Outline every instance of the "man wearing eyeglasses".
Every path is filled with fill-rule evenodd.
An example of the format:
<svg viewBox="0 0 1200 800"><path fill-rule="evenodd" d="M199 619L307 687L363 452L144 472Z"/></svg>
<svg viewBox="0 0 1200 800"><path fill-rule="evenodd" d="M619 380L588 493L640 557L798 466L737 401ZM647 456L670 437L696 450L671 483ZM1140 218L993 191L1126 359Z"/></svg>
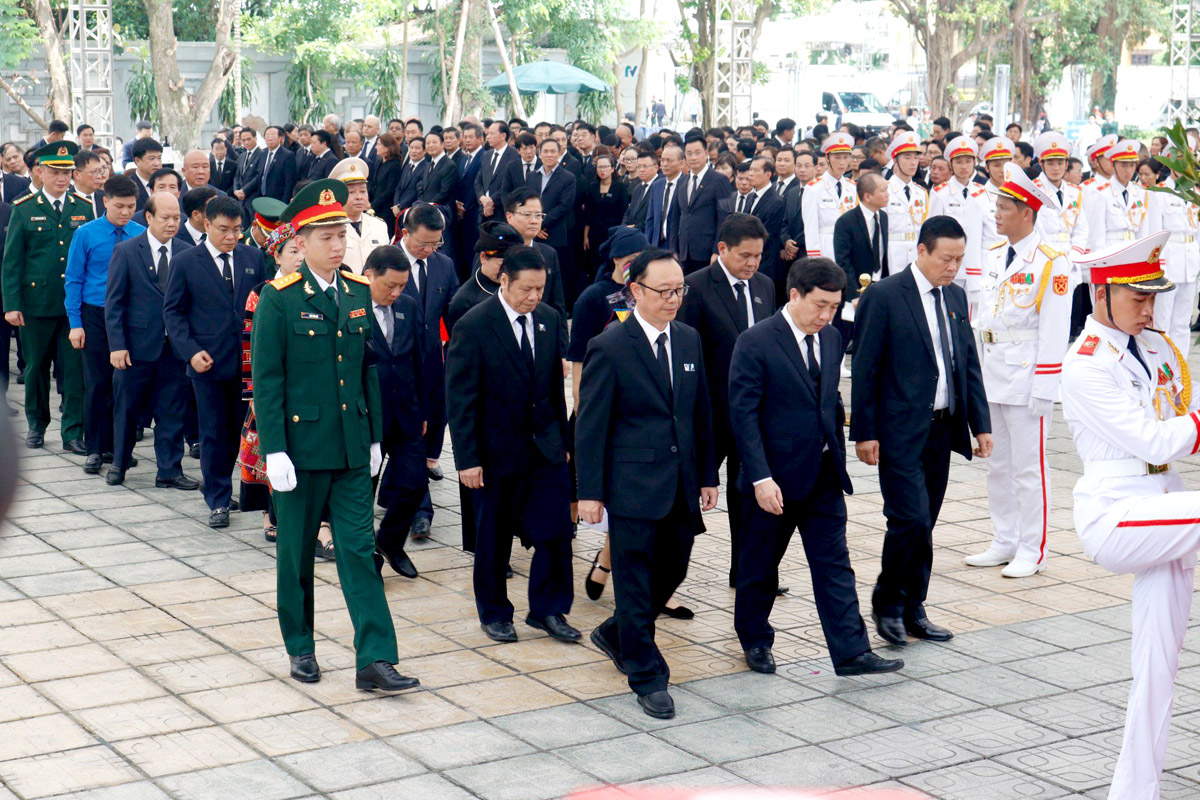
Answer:
<svg viewBox="0 0 1200 800"><path fill-rule="evenodd" d="M582 521L596 525L608 511L617 612L592 632L590 639L625 674L646 715L660 719L674 718L674 703L668 691L669 670L654 641L656 615L684 579L701 512L714 508L719 491L710 402L700 338L695 329L675 320L687 289L682 268L672 253L654 247L641 253L629 266L629 288L637 307L622 324L611 326L589 342L582 373L576 439L579 510Z"/></svg>
<svg viewBox="0 0 1200 800"><path fill-rule="evenodd" d="M521 234L525 245L533 247L541 254L546 265L547 279L544 295L542 301L556 310L566 319L567 315L560 264L557 252L553 247L538 238L547 215L543 210L544 206L536 190L527 186L513 190L504 199L507 223Z"/></svg>
<svg viewBox="0 0 1200 800"><path fill-rule="evenodd" d="M95 217L99 218L105 214L104 196L102 188L107 172L103 161L99 155L89 150L80 150L74 157L75 167L73 175L74 190L77 194L90 199Z"/></svg>
<svg viewBox="0 0 1200 800"><path fill-rule="evenodd" d="M410 265L411 277L403 292L415 299L422 312L419 329L423 391L428 424L425 436L427 467L430 479L437 481L444 477L439 461L444 442L446 419L446 397L442 329L442 321L459 284L453 261L438 250L442 245L446 219L434 204L418 203L408 210L403 222L400 245ZM413 540L428 539L434 514L430 496L427 491L411 528Z"/></svg>

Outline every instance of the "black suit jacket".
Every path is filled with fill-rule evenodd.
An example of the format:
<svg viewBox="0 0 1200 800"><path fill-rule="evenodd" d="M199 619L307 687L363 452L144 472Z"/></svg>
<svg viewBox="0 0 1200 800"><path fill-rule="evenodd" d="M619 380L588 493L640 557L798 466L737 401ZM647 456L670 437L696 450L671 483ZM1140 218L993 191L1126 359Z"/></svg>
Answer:
<svg viewBox="0 0 1200 800"><path fill-rule="evenodd" d="M129 350L131 361L142 363L156 362L163 350L165 333L163 309L164 293L159 285L155 269L158 256L152 252L147 234L143 233L116 245L109 265L105 307L105 320L110 351ZM192 247L176 236L171 243L171 264Z"/></svg>
<svg viewBox="0 0 1200 800"><path fill-rule="evenodd" d="M529 189L539 192L545 217L542 224L548 235L546 239L540 241L553 247L566 247L569 243L569 219L575 204L578 181L574 175L565 169L560 167L555 169L543 191L541 173L535 173L530 176L527 185Z"/></svg>
<svg viewBox="0 0 1200 800"><path fill-rule="evenodd" d="M716 237L721 220L719 201L733 193L733 186L723 175L710 167L699 182L696 190L689 201L688 191L692 178L691 172L684 174L675 196L673 213L678 213L679 224L674 233L671 248L682 260L707 261L715 250Z"/></svg>
<svg viewBox="0 0 1200 800"><path fill-rule="evenodd" d="M575 433L579 500L602 500L612 515L651 520L666 518L680 489L693 513L699 511L700 488L719 485L712 429L712 416L700 336L695 330L678 321L671 323L672 388L669 393L661 377L653 348L633 313L623 323L611 326L590 341L584 361Z"/></svg>
<svg viewBox="0 0 1200 800"><path fill-rule="evenodd" d="M234 188L233 184L237 173L237 162L228 155L222 163L222 168L218 169L216 159L210 155L210 185L222 192L228 194L232 192Z"/></svg>
<svg viewBox="0 0 1200 800"><path fill-rule="evenodd" d="M630 200L621 224L641 230L645 227L650 205L651 191L654 181L647 185L639 180L629 184Z"/></svg>
<svg viewBox="0 0 1200 800"><path fill-rule="evenodd" d="M432 203L440 206L446 211L450 212L454 219L454 205L459 177L458 165L450 158L444 156L435 164L427 161L428 167L421 177L420 183L418 187L418 198L420 202Z"/></svg>
<svg viewBox="0 0 1200 800"><path fill-rule="evenodd" d="M722 445L729 444L729 377L730 363L735 343L740 333L735 315L736 311L735 295L719 262L686 276L689 289L679 312L678 319L695 329L700 335L714 418L714 431ZM772 316L775 309L775 288L773 280L760 271L750 278L749 287L754 317L749 321L750 327Z"/></svg>
<svg viewBox="0 0 1200 800"><path fill-rule="evenodd" d="M751 213L763 223L768 235L765 241L759 271L772 280L777 281L787 277L779 254L782 244L781 235L784 227L785 201L776 191L769 189L754 204ZM720 201L721 214L719 222L723 223L726 216L736 208L737 192ZM714 241L714 253L716 245Z"/></svg>
<svg viewBox="0 0 1200 800"><path fill-rule="evenodd" d="M163 302L163 315L166 332L177 355L186 362L202 350L208 351L214 364L206 373L196 373L189 364L187 371L188 377L201 380L231 380L241 376L243 324L247 297L251 289L269 277L261 248L238 244L233 252L232 265L235 296L230 297L216 262L205 245L196 246L172 258L167 287Z"/></svg>
<svg viewBox="0 0 1200 800"><path fill-rule="evenodd" d="M30 191L31 182L30 178L10 173L5 172L0 180L0 200L9 204L13 203L17 199Z"/></svg>
<svg viewBox="0 0 1200 800"><path fill-rule="evenodd" d="M327 150L322 156L309 159L308 164L307 176L308 180L318 180L328 177L338 160L332 150Z"/></svg>
<svg viewBox="0 0 1200 800"><path fill-rule="evenodd" d="M870 286L861 296L855 314L856 343L852 367L852 408L850 438L856 442L879 440L882 459L917 459L928 437L938 377L932 338L912 271L915 265ZM970 434L991 433L989 411L963 289L953 284L943 288L955 365L954 374L956 409L951 425L951 448L970 460L971 454Z"/></svg>
<svg viewBox="0 0 1200 800"><path fill-rule="evenodd" d="M743 465L737 482L741 491L752 495L754 482L770 477L779 485L785 502L802 501L813 489L825 445L831 450L843 490L849 494L854 490L845 468L844 409L838 386L843 351L840 334L833 326L826 326L817 334L821 379L820 386L815 385L790 325L782 315L789 313L786 307L739 338L732 354L729 382L729 396L732 430Z"/></svg>
<svg viewBox="0 0 1200 800"><path fill-rule="evenodd" d="M234 181L234 191L242 190L245 196L242 202L247 205L255 198L261 195L261 178L266 159L266 149L259 147L250 152L246 152L239 158L237 171Z"/></svg>
<svg viewBox="0 0 1200 800"><path fill-rule="evenodd" d="M787 192L785 196L785 207L782 227L780 233L780 246L790 240L795 242L798 250L797 260L806 255L805 236L802 214L802 199L804 192L804 186L799 187ZM799 182L793 182L793 187Z"/></svg>
<svg viewBox="0 0 1200 800"><path fill-rule="evenodd" d="M404 290L403 294L412 297L419 307L419 341L423 362L423 381L427 411L444 407L443 390L444 363L441 330L442 320L459 285L454 265L449 257L435 251L426 262L427 283L423 288L423 305L417 293L415 280L411 277ZM417 266L412 262L411 268L415 273Z"/></svg>
<svg viewBox="0 0 1200 800"><path fill-rule="evenodd" d="M11 216L11 211L12 207L10 203L0 201L0 254L2 254L6 241L7 229Z"/></svg>
<svg viewBox="0 0 1200 800"><path fill-rule="evenodd" d="M411 161L404 160L392 203L402 209L408 209L417 202L421 183L429 168L429 159L423 159L414 165Z"/></svg>
<svg viewBox="0 0 1200 800"><path fill-rule="evenodd" d="M266 155L262 159L262 166L266 170L265 181L265 189L261 191L261 195L274 198L286 203L291 200L292 192L297 179L297 168L295 155L287 148L281 145L276 151L269 168L266 168ZM261 179L259 186L263 187ZM249 192L246 199L250 199Z"/></svg>
<svg viewBox="0 0 1200 800"><path fill-rule="evenodd" d="M517 342L514 331L498 297L494 295L467 312L455 326L446 361L447 414L458 470L482 467L485 483L490 477L520 476L543 460L551 464L566 464L567 421L562 364L564 319L550 307L540 303L532 313L534 364L531 372Z"/></svg>
<svg viewBox="0 0 1200 800"><path fill-rule="evenodd" d="M416 300L403 294L387 309L393 320L393 339L389 346L372 308L373 342L383 404L383 443L387 450L395 437L416 438L421 436L423 424L427 418L424 409L424 394L422 382L422 362L419 338L420 313Z"/></svg>
<svg viewBox="0 0 1200 800"><path fill-rule="evenodd" d="M494 170L491 163L494 151L486 150L478 156L483 160L474 185L476 197L482 197L485 193L492 198L495 204L492 215L484 215L482 219L504 219L503 200L509 192L523 184L520 156L514 148L510 146L505 148Z"/></svg>
<svg viewBox="0 0 1200 800"><path fill-rule="evenodd" d="M888 277L889 271L887 255L888 241L888 219L886 211L879 210L880 248L880 259L874 257L865 217L860 210L854 209L838 218L834 230L834 261L846 272L847 280L846 300L859 296L859 276L865 273L871 275L882 269L881 277Z"/></svg>

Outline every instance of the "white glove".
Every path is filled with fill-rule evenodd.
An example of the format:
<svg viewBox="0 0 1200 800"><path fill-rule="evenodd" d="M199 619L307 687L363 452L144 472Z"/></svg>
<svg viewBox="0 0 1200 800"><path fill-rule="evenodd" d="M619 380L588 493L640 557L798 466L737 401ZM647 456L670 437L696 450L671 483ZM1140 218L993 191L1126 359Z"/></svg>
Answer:
<svg viewBox="0 0 1200 800"><path fill-rule="evenodd" d="M1040 417L1049 416L1053 414L1054 403L1052 399L1031 398L1028 408L1030 415L1034 417Z"/></svg>
<svg viewBox="0 0 1200 800"><path fill-rule="evenodd" d="M287 492L294 490L297 485L297 478L294 466L286 452L266 454L266 469L267 477L274 491Z"/></svg>
<svg viewBox="0 0 1200 800"><path fill-rule="evenodd" d="M383 456L380 443L375 442L370 445L370 474L373 478L378 475L383 461Z"/></svg>

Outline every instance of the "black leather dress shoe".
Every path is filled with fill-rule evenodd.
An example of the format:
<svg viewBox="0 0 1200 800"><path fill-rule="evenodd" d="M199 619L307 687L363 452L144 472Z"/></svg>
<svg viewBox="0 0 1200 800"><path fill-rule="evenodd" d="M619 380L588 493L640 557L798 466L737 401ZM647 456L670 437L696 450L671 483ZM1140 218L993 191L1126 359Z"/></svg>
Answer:
<svg viewBox="0 0 1200 800"><path fill-rule="evenodd" d="M644 695L638 695L638 702L647 715L657 719L672 719L675 715L674 701L666 690L660 690Z"/></svg>
<svg viewBox="0 0 1200 800"><path fill-rule="evenodd" d="M114 454L111 452L106 452L101 454L101 459L103 464L110 464L114 463ZM126 469L137 467L139 463L137 457L131 457L127 465Z"/></svg>
<svg viewBox="0 0 1200 800"><path fill-rule="evenodd" d="M429 538L431 530L431 524L429 519L424 517L416 517L413 522L410 528L410 534L413 541L422 541Z"/></svg>
<svg viewBox="0 0 1200 800"><path fill-rule="evenodd" d="M26 444L29 449L41 449L44 445L44 434L42 433L30 430L27 434L26 440Z"/></svg>
<svg viewBox="0 0 1200 800"><path fill-rule="evenodd" d="M112 486L119 485L123 483L125 479L125 471L114 468L110 468L105 477L105 481L107 485Z"/></svg>
<svg viewBox="0 0 1200 800"><path fill-rule="evenodd" d="M902 646L907 644L907 637L905 631L905 625L900 617L882 616L873 612L872 618L877 627L877 631L884 640L892 644Z"/></svg>
<svg viewBox="0 0 1200 800"><path fill-rule="evenodd" d="M102 457L98 454L87 455L83 469L84 473L93 475L99 474L102 466Z"/></svg>
<svg viewBox="0 0 1200 800"><path fill-rule="evenodd" d="M442 481L444 477L443 469L439 466L427 467L427 473L430 480L435 481Z"/></svg>
<svg viewBox="0 0 1200 800"><path fill-rule="evenodd" d="M308 653L290 657L290 674L292 678L300 682L313 683L320 681L320 669L313 653Z"/></svg>
<svg viewBox="0 0 1200 800"><path fill-rule="evenodd" d="M229 502L228 509L230 511L236 511L240 510L240 501L236 498L231 498Z"/></svg>
<svg viewBox="0 0 1200 800"><path fill-rule="evenodd" d="M198 489L200 485L198 481L185 475L182 474L168 478L156 478L155 483L155 488L170 488L189 491Z"/></svg>
<svg viewBox="0 0 1200 800"><path fill-rule="evenodd" d="M514 577L514 573L510 563L506 568L506 579L510 580Z"/></svg>
<svg viewBox="0 0 1200 800"><path fill-rule="evenodd" d="M481 625L483 632L492 640L503 643L509 643L519 641L514 626L512 622L501 621Z"/></svg>
<svg viewBox="0 0 1200 800"><path fill-rule="evenodd" d="M528 626L547 632L552 638L562 641L572 643L580 641L583 635L568 623L562 615L552 615L542 618L526 617L525 622Z"/></svg>
<svg viewBox="0 0 1200 800"><path fill-rule="evenodd" d="M903 668L904 662L899 659L884 659L871 651L867 651L835 667L835 673L839 676L854 676L858 675L893 672Z"/></svg>
<svg viewBox="0 0 1200 800"><path fill-rule="evenodd" d="M385 661L376 661L364 669L357 671L355 684L357 689L367 691L381 691L390 692L401 691L417 687L421 684L417 678L400 675L395 669L393 665Z"/></svg>
<svg viewBox="0 0 1200 800"><path fill-rule="evenodd" d="M390 555L386 556L387 562L396 573L407 578L414 579L418 577L418 572L415 566L407 554L402 551L394 556Z"/></svg>
<svg viewBox="0 0 1200 800"><path fill-rule="evenodd" d="M748 666L753 671L764 674L774 674L776 671L776 664L771 649L765 646L753 647L745 651L744 655Z"/></svg>
<svg viewBox="0 0 1200 800"><path fill-rule="evenodd" d="M950 630L931 623L926 617L905 622L905 628L908 634L914 638L931 641L943 642L953 639L953 634Z"/></svg>
<svg viewBox="0 0 1200 800"><path fill-rule="evenodd" d="M598 628L590 632L589 639L594 646L609 657L613 662L618 671L623 674L627 674L621 658L617 651L601 636Z"/></svg>
<svg viewBox="0 0 1200 800"><path fill-rule="evenodd" d="M198 444L193 444L188 447L189 453L189 457L195 459L199 459L200 455L200 449Z"/></svg>
<svg viewBox="0 0 1200 800"><path fill-rule="evenodd" d="M229 511L225 508L211 510L208 525L213 529L221 528L225 528L229 527Z"/></svg>
<svg viewBox="0 0 1200 800"><path fill-rule="evenodd" d="M16 376L16 383L19 385L25 385L25 375L23 370Z"/></svg>
<svg viewBox="0 0 1200 800"><path fill-rule="evenodd" d="M137 427L135 431L135 441L140 442L144 440L145 434L143 427Z"/></svg>
<svg viewBox="0 0 1200 800"><path fill-rule="evenodd" d="M64 445L64 451L76 455L87 456L87 449L84 443L81 439L74 439L67 441Z"/></svg>

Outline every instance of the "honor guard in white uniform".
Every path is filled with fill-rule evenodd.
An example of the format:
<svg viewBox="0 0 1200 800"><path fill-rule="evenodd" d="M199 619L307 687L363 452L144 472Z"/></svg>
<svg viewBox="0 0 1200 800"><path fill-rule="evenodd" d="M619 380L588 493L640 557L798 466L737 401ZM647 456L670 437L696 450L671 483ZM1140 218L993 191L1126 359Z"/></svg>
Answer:
<svg viewBox="0 0 1200 800"><path fill-rule="evenodd" d="M971 199L974 193L985 191L973 182L978 154L978 146L969 136L959 135L946 143L945 155L951 166L952 178L931 190L929 216L947 215L957 220L967 234L967 246L963 261L954 280L967 294L970 307L975 308L978 304L982 272L982 230L981 205Z"/></svg>
<svg viewBox="0 0 1200 800"><path fill-rule="evenodd" d="M1155 301L1174 287L1164 274L1160 258L1170 233L1163 231L1141 240L1119 244L1081 257L1078 263L1095 294L1095 309L1065 359L1062 386L1063 412L1083 464L1083 475L1074 486L1074 520L1085 554L1106 570L1119 574L1133 573L1132 612L1132 677L1122 746L1108 796L1110 800L1156 800L1167 745L1179 655L1188 626L1200 540L1200 492L1187 490L1172 462L1196 454L1200 447L1200 415L1187 364L1170 340L1150 327Z"/></svg>
<svg viewBox="0 0 1200 800"><path fill-rule="evenodd" d="M1000 188L1005 180L1005 166L1012 161L1015 151L1015 145L1005 137L995 137L988 140L980 147L979 156L983 162L989 179L981 191L977 192L973 198L979 205L981 217L982 232L981 249L984 253L1006 239L996 231L995 218L995 208Z"/></svg>
<svg viewBox="0 0 1200 800"><path fill-rule="evenodd" d="M846 175L849 169L854 140L848 133L837 132L829 135L823 143L822 148L827 160L828 168L824 175L811 182L803 189L802 204L802 217L808 257L834 257L833 238L835 223L842 214L855 208L858 203L855 185Z"/></svg>
<svg viewBox="0 0 1200 800"><path fill-rule="evenodd" d="M385 222L373 215L368 194L369 167L365 161L355 156L338 161L328 177L344 182L350 193L345 209L351 223L346 226L346 252L343 264L357 274L362 274L367 256L376 248L390 242Z"/></svg>
<svg viewBox="0 0 1200 800"><path fill-rule="evenodd" d="M981 339L980 360L993 428L994 452L988 463L988 499L994 538L987 551L964 558L966 564L980 567L1006 565L1001 574L1010 578L1025 578L1041 572L1045 566L1051 484L1046 445L1069 336L1072 280L1072 265L1063 253L1041 240L1036 221L1044 213L1054 213L1054 201L1015 164L1010 162L997 201L997 231L1007 239L989 249L984 269L981 303L975 321Z"/></svg>
<svg viewBox="0 0 1200 800"><path fill-rule="evenodd" d="M1048 131L1038 136L1033 146L1043 172L1033 181L1052 201L1038 214L1037 229L1043 241L1072 259L1088 251L1088 231L1087 218L1083 211L1083 189L1064 180L1069 162L1069 144L1065 136L1058 132Z"/></svg>
<svg viewBox="0 0 1200 800"><path fill-rule="evenodd" d="M916 259L917 252L917 240L921 226L929 214L929 199L927 191L912 180L919 166L920 140L916 133L909 131L896 132L887 151L893 165L892 175L888 180L889 200L886 208L888 219L888 246L889 274L898 274Z"/></svg>
<svg viewBox="0 0 1200 800"><path fill-rule="evenodd" d="M1091 186L1096 193L1100 207L1089 220L1089 224L1096 220L1097 228L1090 231L1091 249L1099 250L1111 245L1143 238L1150 232L1147 223L1151 199L1144 188L1134 178L1139 154L1138 143L1132 140L1122 140L1108 149L1104 155L1111 161L1114 173L1111 179L1098 181Z"/></svg>
<svg viewBox="0 0 1200 800"><path fill-rule="evenodd" d="M1162 258L1165 274L1175 285L1175 291L1156 297L1154 325L1177 343L1185 359L1189 352L1191 340L1190 330L1191 318L1197 299L1197 280L1200 275L1200 242L1197 207L1173 195L1159 193L1149 197L1150 212L1147 227L1150 232L1167 231L1171 236L1164 245ZM1175 188L1175 172L1162 185L1167 188ZM1169 144L1163 155L1172 156Z"/></svg>

